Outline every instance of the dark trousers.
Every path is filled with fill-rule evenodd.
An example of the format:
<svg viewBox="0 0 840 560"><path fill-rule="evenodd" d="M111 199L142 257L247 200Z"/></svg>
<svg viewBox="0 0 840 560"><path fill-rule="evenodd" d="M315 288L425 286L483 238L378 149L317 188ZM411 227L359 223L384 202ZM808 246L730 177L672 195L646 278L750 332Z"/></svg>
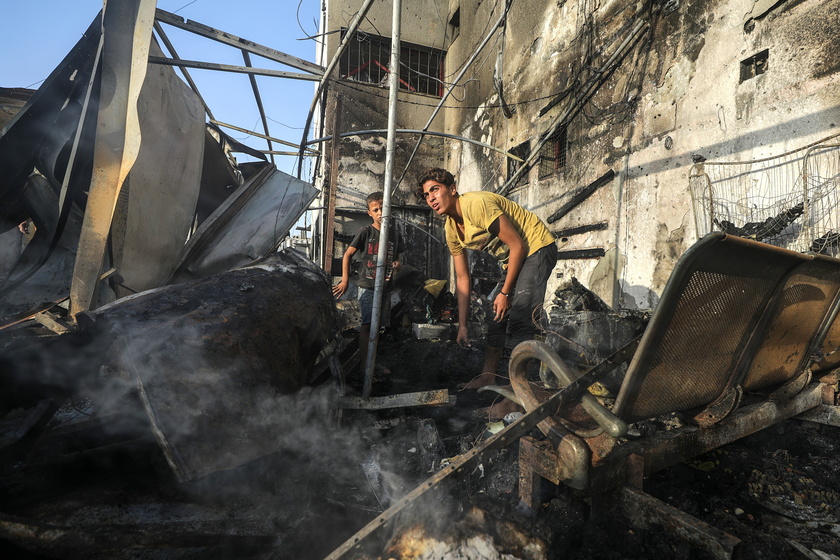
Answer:
<svg viewBox="0 0 840 560"><path fill-rule="evenodd" d="M558 259L556 245L552 243L527 257L518 277L508 315L502 322L496 322L491 319L488 323L487 337L488 345L492 347L503 347L505 343L506 332L510 334L512 347L525 340L531 339L537 330L534 320L534 309L542 307L548 279ZM507 273L504 269L502 277L492 295L498 294L504 284Z"/></svg>

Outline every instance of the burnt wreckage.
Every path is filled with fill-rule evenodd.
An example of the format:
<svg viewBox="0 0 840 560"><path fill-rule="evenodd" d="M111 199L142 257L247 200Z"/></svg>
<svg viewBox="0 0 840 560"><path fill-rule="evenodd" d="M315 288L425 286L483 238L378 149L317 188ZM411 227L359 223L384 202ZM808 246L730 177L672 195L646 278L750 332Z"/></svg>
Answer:
<svg viewBox="0 0 840 560"><path fill-rule="evenodd" d="M759 243L801 213L744 226L753 240L715 232L682 256L652 317L614 311L578 284L557 293L546 320L547 341L523 343L510 354L511 390L502 392L526 411L491 426L441 412L478 395L448 396L460 378L412 380L423 392L356 398L347 387L343 313L332 300L329 276L296 250L276 251L278 232L287 232L317 194L311 186L262 163L235 165L229 155L238 150L265 157L204 122L200 99L163 67L153 67L138 89L138 128L144 135L134 162L121 162L115 175L124 181L108 220L108 251L96 252L94 187L102 183L96 121L109 116L101 101L101 75L107 71L127 80L124 58L98 58L103 22L99 18L38 92L3 91L8 104L17 106L0 137L2 217L9 257L0 298L4 318L0 377L0 548L11 553L64 558L176 558L373 557L411 547L411 524L428 520L418 512L455 477L469 479L502 464L495 454L507 449L515 475L509 493L533 515L549 483L562 486L597 512L613 510L634 526L661 526L715 559L733 557L740 539L642 493L643 478L793 417L836 426L839 354L840 260L820 255L804 255ZM386 465L385 438L335 428L342 409L382 410L439 406L414 424L397 414L377 419L379 428L410 425L405 454L415 471L402 477ZM475 353L442 341L428 342L426 359L408 365L408 352L395 358L405 369L432 369L451 355L453 371L470 372ZM544 545L498 523L495 532L518 557L552 558ZM440 496L430 501L441 519L480 516ZM646 422L664 416L679 417L669 431L645 430ZM168 184L178 203L163 205L150 192ZM185 164L170 170L155 150L163 150ZM580 199L605 184L606 176L578 193ZM169 232L163 244L148 244L158 230ZM104 25L127 25L116 12ZM462 433L452 439L442 426ZM76 298L66 313L68 293Z"/></svg>

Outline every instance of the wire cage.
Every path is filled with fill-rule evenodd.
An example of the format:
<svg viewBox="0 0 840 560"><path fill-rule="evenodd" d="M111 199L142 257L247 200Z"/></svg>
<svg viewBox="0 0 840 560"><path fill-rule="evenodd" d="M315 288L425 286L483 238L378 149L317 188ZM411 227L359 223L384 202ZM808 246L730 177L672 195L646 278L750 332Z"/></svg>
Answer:
<svg viewBox="0 0 840 560"><path fill-rule="evenodd" d="M840 194L837 187L840 180L840 135L836 135L780 155L743 162L722 162L698 161L693 168L690 181L697 231L701 235L714 231L719 231L802 252L811 252L835 256L840 255Z"/></svg>

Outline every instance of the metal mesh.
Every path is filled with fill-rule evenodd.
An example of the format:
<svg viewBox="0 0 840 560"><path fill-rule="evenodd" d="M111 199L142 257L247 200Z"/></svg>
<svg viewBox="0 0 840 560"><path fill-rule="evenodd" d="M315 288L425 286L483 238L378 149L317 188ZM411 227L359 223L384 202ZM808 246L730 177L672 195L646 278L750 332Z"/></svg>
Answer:
<svg viewBox="0 0 840 560"><path fill-rule="evenodd" d="M840 281L840 261L823 257L811 257L762 244L717 234L703 239L685 255L677 265L625 378L614 409L621 418L630 422L678 411L687 411L710 405L737 384L751 390L780 384L793 378L807 365L812 347L835 303ZM836 339L840 343L840 327L836 327Z"/></svg>
<svg viewBox="0 0 840 560"><path fill-rule="evenodd" d="M809 146L774 157L742 162L704 162L696 166L691 181L697 227L700 234L719 231L802 252L811 251L836 257L840 251L840 161L840 145L835 136Z"/></svg>
<svg viewBox="0 0 840 560"><path fill-rule="evenodd" d="M773 320L753 360L752 365L743 383L743 387L748 390L755 390L783 383L791 379L803 370L809 355L810 343L816 335L833 301L837 288L836 283L823 280L816 275L799 273L791 276L786 282L778 306L773 312ZM826 268L822 263L813 263L809 268Z"/></svg>
<svg viewBox="0 0 840 560"><path fill-rule="evenodd" d="M686 410L711 403L720 395L729 383L738 355L738 351L748 336L757 311L774 283L770 280L760 280L744 277L740 278L702 272L696 272L688 283L660 343L653 349L637 397L628 409L621 412L622 418L635 420L652 417L674 411ZM743 313L730 313L734 309L743 310Z"/></svg>
<svg viewBox="0 0 840 560"><path fill-rule="evenodd" d="M389 38L362 32L357 32L340 59L339 70L341 77L355 81L386 86L390 69L391 42ZM401 42L400 47L400 89L441 97L443 93L442 75L446 53L437 49ZM344 28L342 35L347 34Z"/></svg>

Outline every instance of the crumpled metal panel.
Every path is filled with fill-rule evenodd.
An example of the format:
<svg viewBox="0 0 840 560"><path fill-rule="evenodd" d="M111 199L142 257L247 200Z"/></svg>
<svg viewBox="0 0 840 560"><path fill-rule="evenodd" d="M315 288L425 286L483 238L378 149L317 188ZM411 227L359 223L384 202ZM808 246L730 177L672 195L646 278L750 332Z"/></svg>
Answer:
<svg viewBox="0 0 840 560"><path fill-rule="evenodd" d="M173 283L204 277L245 265L271 252L286 235L317 195L319 191L310 184L278 170L266 162L264 168L226 200L199 228L184 248L180 262L172 278Z"/></svg>

